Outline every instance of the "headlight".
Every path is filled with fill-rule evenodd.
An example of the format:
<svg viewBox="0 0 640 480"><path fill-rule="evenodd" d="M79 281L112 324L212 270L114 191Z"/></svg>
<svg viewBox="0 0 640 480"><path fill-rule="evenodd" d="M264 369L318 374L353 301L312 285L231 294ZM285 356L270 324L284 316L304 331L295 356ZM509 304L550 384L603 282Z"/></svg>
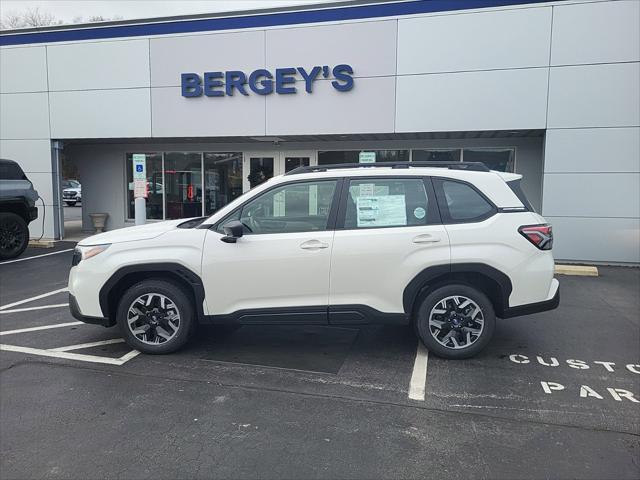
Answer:
<svg viewBox="0 0 640 480"><path fill-rule="evenodd" d="M73 256L72 262L72 266L78 265L82 260L86 260L95 256L105 251L111 244L101 244L103 245L81 246L76 246Z"/></svg>

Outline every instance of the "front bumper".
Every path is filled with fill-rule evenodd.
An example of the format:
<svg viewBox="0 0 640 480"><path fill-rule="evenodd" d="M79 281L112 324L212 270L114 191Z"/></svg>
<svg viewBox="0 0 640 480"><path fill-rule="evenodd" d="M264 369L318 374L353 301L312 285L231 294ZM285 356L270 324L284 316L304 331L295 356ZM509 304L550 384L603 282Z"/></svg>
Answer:
<svg viewBox="0 0 640 480"><path fill-rule="evenodd" d="M83 315L80 311L78 304L75 298L72 294L69 294L69 303L70 311L73 317L82 322L89 324L101 325L105 327L110 327L116 324L108 318L100 317L94 317Z"/></svg>

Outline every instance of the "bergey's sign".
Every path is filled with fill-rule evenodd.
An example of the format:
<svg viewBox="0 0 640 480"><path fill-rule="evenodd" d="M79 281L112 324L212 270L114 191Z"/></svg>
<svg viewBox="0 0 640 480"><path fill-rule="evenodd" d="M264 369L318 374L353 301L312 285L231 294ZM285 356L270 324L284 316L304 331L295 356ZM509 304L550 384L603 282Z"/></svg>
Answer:
<svg viewBox="0 0 640 480"><path fill-rule="evenodd" d="M273 73L265 69L256 69L248 75L241 71L211 72L206 72L201 75L196 73L181 73L181 93L183 97L199 97L203 95L210 97L233 96L235 91L248 96L250 91L258 95L281 94L295 94L298 90L295 81L304 80L304 88L307 93L312 93L314 82L322 78L333 78L331 84L336 91L345 92L350 90L354 87L353 69L350 65L341 64L333 67L326 66L315 66L310 69L306 69L302 67L278 68Z"/></svg>

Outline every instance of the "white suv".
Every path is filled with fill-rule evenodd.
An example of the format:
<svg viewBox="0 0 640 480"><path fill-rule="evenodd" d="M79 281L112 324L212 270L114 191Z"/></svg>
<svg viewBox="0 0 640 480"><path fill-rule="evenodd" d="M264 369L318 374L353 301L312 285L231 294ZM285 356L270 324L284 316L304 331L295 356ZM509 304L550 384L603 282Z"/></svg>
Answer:
<svg viewBox="0 0 640 480"><path fill-rule="evenodd" d="M551 227L533 210L519 188L520 175L490 171L482 164L404 162L302 167L259 185L209 217L161 222L104 233L83 240L76 248L69 280L70 306L75 319L111 327L117 323L128 345L145 353L169 353L183 346L198 324L318 324L325 325L382 324L414 325L418 335L431 352L446 359L472 357L485 347L495 331L496 317L505 318L553 309L559 304L559 283L554 277Z"/></svg>

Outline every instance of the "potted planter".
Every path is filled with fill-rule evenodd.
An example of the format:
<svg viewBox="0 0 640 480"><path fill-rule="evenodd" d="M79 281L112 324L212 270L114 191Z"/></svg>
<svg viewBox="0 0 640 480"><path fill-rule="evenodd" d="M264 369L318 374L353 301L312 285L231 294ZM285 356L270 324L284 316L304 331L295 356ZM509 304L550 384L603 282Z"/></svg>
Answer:
<svg viewBox="0 0 640 480"><path fill-rule="evenodd" d="M100 233L104 231L106 221L109 214L107 213L90 213L89 215L96 233Z"/></svg>

